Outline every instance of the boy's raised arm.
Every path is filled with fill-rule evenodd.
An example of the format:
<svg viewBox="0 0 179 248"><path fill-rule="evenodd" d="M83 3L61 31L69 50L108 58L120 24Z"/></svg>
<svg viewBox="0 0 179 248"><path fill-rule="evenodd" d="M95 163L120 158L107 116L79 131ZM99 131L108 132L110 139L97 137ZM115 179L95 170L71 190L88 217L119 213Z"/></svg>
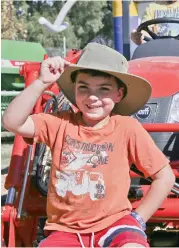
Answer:
<svg viewBox="0 0 179 248"><path fill-rule="evenodd" d="M34 135L35 127L34 129L34 124L32 118L28 115L30 115L37 100L42 93L47 88L60 77L61 74L64 70L65 66L71 64L67 61L66 61L60 57L54 57L43 61L41 67L40 76L38 80L36 80L19 95L9 104L4 114L2 121L5 128L10 131L16 133L25 137L32 138Z"/></svg>

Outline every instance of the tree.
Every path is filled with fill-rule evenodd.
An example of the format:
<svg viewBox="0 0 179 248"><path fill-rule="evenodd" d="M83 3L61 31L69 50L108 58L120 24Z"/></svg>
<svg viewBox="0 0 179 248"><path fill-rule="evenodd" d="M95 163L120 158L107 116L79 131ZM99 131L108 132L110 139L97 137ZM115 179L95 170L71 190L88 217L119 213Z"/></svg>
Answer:
<svg viewBox="0 0 179 248"><path fill-rule="evenodd" d="M20 20L16 15L16 12L17 10L13 4L13 0L7 0L1 2L1 24L2 22L1 29L1 38L4 39L24 40L27 38L27 32L26 27L21 18Z"/></svg>
<svg viewBox="0 0 179 248"><path fill-rule="evenodd" d="M101 31L107 23L104 23L107 7L106 9L107 3L106 1L78 1L74 6L70 12L69 14L69 18L71 22L71 23L74 27L74 31L76 36L80 41L80 47L83 48L86 44L100 33L100 29Z"/></svg>
<svg viewBox="0 0 179 248"><path fill-rule="evenodd" d="M53 5L51 6L45 2L43 3L28 1L30 4L29 10L32 11L29 13L31 13L28 19L27 25L28 35L28 41L32 41L41 43L42 46L47 47L62 47L63 45L63 36L65 35L67 39L67 43L68 47L73 47L71 46L79 47L79 43L76 36L75 35L73 30L73 26L71 24L70 26L66 32L58 33L54 33L47 30L42 26L39 24L38 19L42 16L49 20L52 24L53 23L63 5L63 2L59 1L55 1ZM70 22L69 18L67 16L66 21Z"/></svg>
<svg viewBox="0 0 179 248"><path fill-rule="evenodd" d="M41 26L37 25L39 16L42 16L49 20L49 21L54 22L62 7L64 3L60 1L54 1L54 4L50 7L46 2L37 7L37 3L31 4L31 9L33 13L33 17L29 18L29 22L27 26L28 32L28 41L36 41L40 42L44 46L54 46L54 47L62 45L62 37L65 36L67 41L67 47L72 48L72 47L77 48L82 48L92 39L99 34L101 29L103 29L106 24L104 22L110 23L105 17L107 11L109 14L109 10L107 8L107 1L79 1L75 3L75 4L69 12L65 20L70 23L69 28L61 33L50 33ZM38 36L34 35L38 32Z"/></svg>
<svg viewBox="0 0 179 248"><path fill-rule="evenodd" d="M47 31L44 27L39 24L38 19L42 16L44 17L53 23L62 8L65 1L51 1L51 5L48 1L18 1L8 0L2 2L2 24L2 38L24 40L34 42L39 42L42 46L47 47L63 47L63 36L66 36L67 48L83 48L89 41L93 39L97 36L102 36L108 39L112 40L112 16L111 12L108 8L107 1L103 0L99 1L77 1L71 9L67 15L65 19L70 24L67 30L60 33L54 33ZM8 21L7 16L11 17Z"/></svg>

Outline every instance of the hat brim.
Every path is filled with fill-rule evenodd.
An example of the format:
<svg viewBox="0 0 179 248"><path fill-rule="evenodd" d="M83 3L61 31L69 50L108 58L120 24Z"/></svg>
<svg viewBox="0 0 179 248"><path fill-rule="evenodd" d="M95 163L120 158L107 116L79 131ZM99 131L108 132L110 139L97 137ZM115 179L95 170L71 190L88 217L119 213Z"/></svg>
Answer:
<svg viewBox="0 0 179 248"><path fill-rule="evenodd" d="M114 113L126 116L132 115L142 108L149 99L150 98L152 89L150 83L146 80L138 76L131 74L125 73L121 73L114 71L100 70L98 71L102 71L112 75L118 78L126 85L127 89L127 95L120 102L115 104L115 106L113 110ZM82 69L95 69L96 71L96 68L92 68L75 65L69 65L65 70L57 81L57 83L64 94L70 102L76 106L76 104L74 92L74 85L72 81L70 76L72 72Z"/></svg>

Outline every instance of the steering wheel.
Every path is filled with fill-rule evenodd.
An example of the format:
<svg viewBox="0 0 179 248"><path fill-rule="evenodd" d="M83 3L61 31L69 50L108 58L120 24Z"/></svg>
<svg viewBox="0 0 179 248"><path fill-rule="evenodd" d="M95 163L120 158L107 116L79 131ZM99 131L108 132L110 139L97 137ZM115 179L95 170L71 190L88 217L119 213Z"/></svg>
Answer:
<svg viewBox="0 0 179 248"><path fill-rule="evenodd" d="M179 39L179 34L176 36L159 36L152 31L150 30L148 26L157 24L168 23L174 23L179 25L179 18L165 17L163 18L158 18L150 20L140 24L137 29L138 32L141 32L142 30L147 32L152 38L153 39L157 39L170 38ZM152 39L146 36L144 38L145 41L149 41Z"/></svg>

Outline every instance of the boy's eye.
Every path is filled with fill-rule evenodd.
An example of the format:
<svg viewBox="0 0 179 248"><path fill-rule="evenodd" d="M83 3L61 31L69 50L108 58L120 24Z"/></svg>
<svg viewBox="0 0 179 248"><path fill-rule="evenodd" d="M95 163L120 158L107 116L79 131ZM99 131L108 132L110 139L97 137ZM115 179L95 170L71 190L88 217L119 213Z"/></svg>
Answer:
<svg viewBox="0 0 179 248"><path fill-rule="evenodd" d="M105 91L109 91L110 89L106 87L102 87L101 90Z"/></svg>
<svg viewBox="0 0 179 248"><path fill-rule="evenodd" d="M88 87L84 85L81 85L80 87L79 85L79 89L87 89Z"/></svg>

